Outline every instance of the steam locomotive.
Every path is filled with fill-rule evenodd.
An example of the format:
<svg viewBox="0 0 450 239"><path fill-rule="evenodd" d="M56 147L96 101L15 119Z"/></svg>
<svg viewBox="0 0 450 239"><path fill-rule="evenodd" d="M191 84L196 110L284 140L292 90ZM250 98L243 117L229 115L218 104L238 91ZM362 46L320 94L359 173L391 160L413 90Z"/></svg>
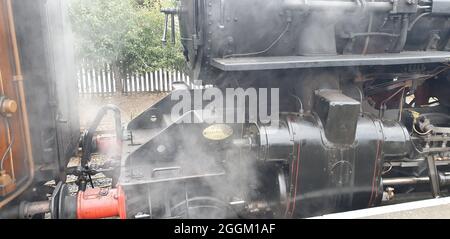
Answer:
<svg viewBox="0 0 450 239"><path fill-rule="evenodd" d="M80 191L76 197L69 195L64 181L59 182L49 201L42 202L55 218L102 218L107 217L136 218L302 218L425 198L447 196L450 183L450 81L449 76L450 0L312 0L308 1L298 0L180 0L176 8L161 10L166 16L166 31L172 18L172 37L176 25L174 19L178 15L182 45L191 75L199 84L212 85L219 93L236 88L248 93L253 89L279 89L279 110L277 124L271 124L249 117L250 107L207 107L214 99L205 97L196 100L194 95L204 95L208 88L193 90L182 84L175 84L173 93L154 105L123 127L117 107L107 105L99 114L91 127L83 134L81 166L75 171L79 177ZM116 113L116 139L111 147L119 149L110 173L117 187L109 190L89 188L89 177L94 171L89 166L97 125L108 110ZM179 95L190 98L191 109L177 118L172 115ZM209 120L229 114L245 116L243 122L227 123ZM22 214L39 204L28 203L15 210ZM270 100L266 104L270 111L274 104ZM185 123L191 119L197 123Z"/></svg>

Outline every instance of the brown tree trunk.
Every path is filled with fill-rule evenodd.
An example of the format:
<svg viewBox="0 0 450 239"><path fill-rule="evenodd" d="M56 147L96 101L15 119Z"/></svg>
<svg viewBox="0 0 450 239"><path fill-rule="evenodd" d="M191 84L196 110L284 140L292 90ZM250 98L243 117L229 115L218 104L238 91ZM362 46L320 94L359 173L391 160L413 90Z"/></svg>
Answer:
<svg viewBox="0 0 450 239"><path fill-rule="evenodd" d="M115 83L115 89L117 94L122 94L124 93L123 88L122 79L124 78L119 66L117 65L119 64L113 64L112 68L113 68L114 79Z"/></svg>

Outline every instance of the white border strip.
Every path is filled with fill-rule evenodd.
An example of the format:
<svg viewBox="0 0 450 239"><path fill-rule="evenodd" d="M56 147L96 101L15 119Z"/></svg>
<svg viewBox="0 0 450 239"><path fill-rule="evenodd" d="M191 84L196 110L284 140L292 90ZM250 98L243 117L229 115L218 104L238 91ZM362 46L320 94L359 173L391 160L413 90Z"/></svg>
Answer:
<svg viewBox="0 0 450 239"><path fill-rule="evenodd" d="M309 218L312 219L356 219L360 218L371 217L379 215L385 215L390 213L394 213L413 210L450 204L450 196L445 198L431 199L413 202L404 203L400 204L385 206L378 207L360 210L341 213L331 214L317 217Z"/></svg>

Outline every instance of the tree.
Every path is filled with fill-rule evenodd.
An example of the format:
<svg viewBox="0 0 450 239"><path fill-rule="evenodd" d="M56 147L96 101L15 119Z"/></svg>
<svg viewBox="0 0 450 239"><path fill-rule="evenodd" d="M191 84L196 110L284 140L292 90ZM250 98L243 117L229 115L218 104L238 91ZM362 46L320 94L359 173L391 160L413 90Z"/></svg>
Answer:
<svg viewBox="0 0 450 239"><path fill-rule="evenodd" d="M161 39L164 28L164 14L160 13L160 8L174 4L173 0L72 0L70 11L70 17L75 36L78 59L87 59L98 64L108 63L112 65L115 76L117 92L122 92L121 82L125 77L127 71L136 72L145 72L157 70L163 68L170 68L180 70L184 69L185 63L179 39L176 45L162 46Z"/></svg>

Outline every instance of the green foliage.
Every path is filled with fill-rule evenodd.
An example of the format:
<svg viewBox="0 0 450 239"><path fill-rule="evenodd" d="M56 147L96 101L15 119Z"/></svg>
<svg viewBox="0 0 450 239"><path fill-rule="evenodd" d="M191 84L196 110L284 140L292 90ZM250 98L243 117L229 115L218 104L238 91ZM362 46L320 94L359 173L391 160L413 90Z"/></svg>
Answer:
<svg viewBox="0 0 450 239"><path fill-rule="evenodd" d="M101 63L109 63L119 67L121 70L128 69L135 72L153 71L162 68L172 68L183 70L185 65L178 34L177 35L177 44L174 46L168 44L164 47L161 42L164 28L164 14L160 13L160 7L168 7L175 3L173 0L72 0L70 11L70 17L73 29L76 36L76 46L79 59L86 59Z"/></svg>

